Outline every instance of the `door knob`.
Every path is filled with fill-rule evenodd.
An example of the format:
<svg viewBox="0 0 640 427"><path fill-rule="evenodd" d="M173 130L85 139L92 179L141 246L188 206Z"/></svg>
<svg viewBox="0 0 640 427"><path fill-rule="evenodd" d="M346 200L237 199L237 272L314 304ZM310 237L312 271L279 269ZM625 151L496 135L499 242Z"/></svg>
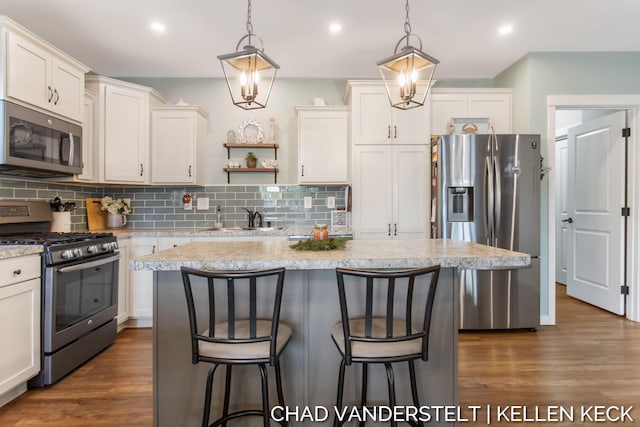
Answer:
<svg viewBox="0 0 640 427"><path fill-rule="evenodd" d="M564 219L560 222L567 222L571 224L572 222L573 224L573 220L570 216L569 218Z"/></svg>

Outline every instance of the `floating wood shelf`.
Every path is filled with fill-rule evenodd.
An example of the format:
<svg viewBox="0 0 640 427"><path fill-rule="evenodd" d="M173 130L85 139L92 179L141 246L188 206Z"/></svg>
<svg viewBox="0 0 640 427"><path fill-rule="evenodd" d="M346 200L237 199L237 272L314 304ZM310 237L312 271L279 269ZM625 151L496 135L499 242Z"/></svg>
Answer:
<svg viewBox="0 0 640 427"><path fill-rule="evenodd" d="M277 159L277 151L280 145L276 144L250 144L228 143L223 144L227 149L227 156L230 160L230 153L231 149L235 148L248 149L274 149L274 155L276 161Z"/></svg>
<svg viewBox="0 0 640 427"><path fill-rule="evenodd" d="M240 172L251 173L259 172L263 173L265 172L269 172L274 174L274 183L277 183L277 176L279 169L277 168L224 168L224 170L227 174L227 183L230 183L230 173ZM240 144L245 146L249 144Z"/></svg>

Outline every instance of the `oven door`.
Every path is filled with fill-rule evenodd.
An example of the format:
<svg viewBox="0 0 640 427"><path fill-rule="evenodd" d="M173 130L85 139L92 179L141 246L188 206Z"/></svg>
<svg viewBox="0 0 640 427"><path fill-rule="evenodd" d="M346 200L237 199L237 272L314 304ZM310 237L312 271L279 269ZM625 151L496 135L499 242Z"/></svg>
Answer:
<svg viewBox="0 0 640 427"><path fill-rule="evenodd" d="M113 319L117 314L118 274L120 253L115 253L106 256L83 260L59 266L46 267L44 275L43 310L43 347L44 353L52 353L96 328Z"/></svg>

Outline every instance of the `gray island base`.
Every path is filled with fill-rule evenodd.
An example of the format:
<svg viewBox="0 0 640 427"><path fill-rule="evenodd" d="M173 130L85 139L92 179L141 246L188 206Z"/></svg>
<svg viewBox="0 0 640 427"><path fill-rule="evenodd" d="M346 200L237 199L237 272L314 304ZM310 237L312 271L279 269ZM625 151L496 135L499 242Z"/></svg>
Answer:
<svg viewBox="0 0 640 427"><path fill-rule="evenodd" d="M255 269L282 266L287 268L284 291L281 320L292 327L294 335L281 358L286 407L290 425L331 425L336 410L342 412L345 408L334 408L340 357L330 337L331 328L340 318L335 272L335 267L386 268L408 268L440 264L442 269L435 302L431 329L429 362L416 362L421 407L419 416L432 416L431 425L456 425L457 385L457 343L458 315L456 270L460 268L515 268L528 266L531 259L528 255L466 242L443 240L405 240L363 241L353 240L342 250L322 252L299 252L289 248L290 242L196 242L153 254L131 261L132 269L154 271L153 376L154 423L156 427L200 426L208 364L192 365L188 322L184 292L179 270L182 265L199 268L234 269ZM234 367L234 379L231 390L231 407L260 406L259 372L255 366ZM368 401L376 406L377 416L388 417L387 388L384 367L372 366L369 370ZM347 368L345 396L346 417L351 416L350 408L359 401L360 370L358 364ZM405 363L396 365L396 380L397 406L408 406L413 409L408 384L408 373ZM221 366L216 377L212 419L220 413L223 375ZM259 418L246 418L232 424L250 426L261 425ZM275 390L270 390L270 400L275 403ZM348 425L358 425L355 416ZM448 412L437 407L450 407ZM376 425L368 418L367 425ZM437 415L441 422L434 422Z"/></svg>

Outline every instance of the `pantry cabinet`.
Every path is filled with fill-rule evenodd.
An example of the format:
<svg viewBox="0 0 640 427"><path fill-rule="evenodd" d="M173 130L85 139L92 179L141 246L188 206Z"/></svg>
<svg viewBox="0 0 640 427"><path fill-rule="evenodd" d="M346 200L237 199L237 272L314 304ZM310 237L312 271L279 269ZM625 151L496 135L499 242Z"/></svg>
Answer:
<svg viewBox="0 0 640 427"><path fill-rule="evenodd" d="M349 161L350 157L349 130L349 108L342 106L325 106L321 107L295 107L298 119L298 183L303 185L310 184L347 184L349 180Z"/></svg>
<svg viewBox="0 0 640 427"><path fill-rule="evenodd" d="M511 133L512 129L511 124L512 109L510 89L441 89L432 89L431 98L431 115L432 133L436 135L449 134L452 119L479 119L488 118L496 133Z"/></svg>
<svg viewBox="0 0 640 427"><path fill-rule="evenodd" d="M97 148L96 181L103 183L150 184L150 111L152 107L165 104L165 100L153 89L147 87L100 76L86 76L86 88L96 94L96 139L94 143Z"/></svg>
<svg viewBox="0 0 640 427"><path fill-rule="evenodd" d="M22 27L3 15L0 19L0 25L2 29L2 44L7 49L0 49L6 77L3 82L3 94L2 98L41 109L48 113L52 113L79 123L83 121L84 99L84 77L89 68Z"/></svg>
<svg viewBox="0 0 640 427"><path fill-rule="evenodd" d="M430 107L428 103L421 107L406 110L402 110L391 107L384 84L380 81L349 81L347 87L347 99L351 105L351 129L352 141L353 145L390 144L427 144L431 134L430 127Z"/></svg>
<svg viewBox="0 0 640 427"><path fill-rule="evenodd" d="M428 212L427 207L429 198L428 165L428 145L359 145L354 148L353 185L353 226L356 239L423 239L428 237Z"/></svg>
<svg viewBox="0 0 640 427"><path fill-rule="evenodd" d="M205 156L204 143L206 127L207 112L198 106L160 106L151 108L151 180L152 184L168 185L173 184L182 184L205 185Z"/></svg>
<svg viewBox="0 0 640 427"><path fill-rule="evenodd" d="M0 348L2 348L2 363L0 363L0 406L26 389L26 382L40 371L40 360L41 284L41 259L39 255L30 255L7 259L0 261Z"/></svg>

